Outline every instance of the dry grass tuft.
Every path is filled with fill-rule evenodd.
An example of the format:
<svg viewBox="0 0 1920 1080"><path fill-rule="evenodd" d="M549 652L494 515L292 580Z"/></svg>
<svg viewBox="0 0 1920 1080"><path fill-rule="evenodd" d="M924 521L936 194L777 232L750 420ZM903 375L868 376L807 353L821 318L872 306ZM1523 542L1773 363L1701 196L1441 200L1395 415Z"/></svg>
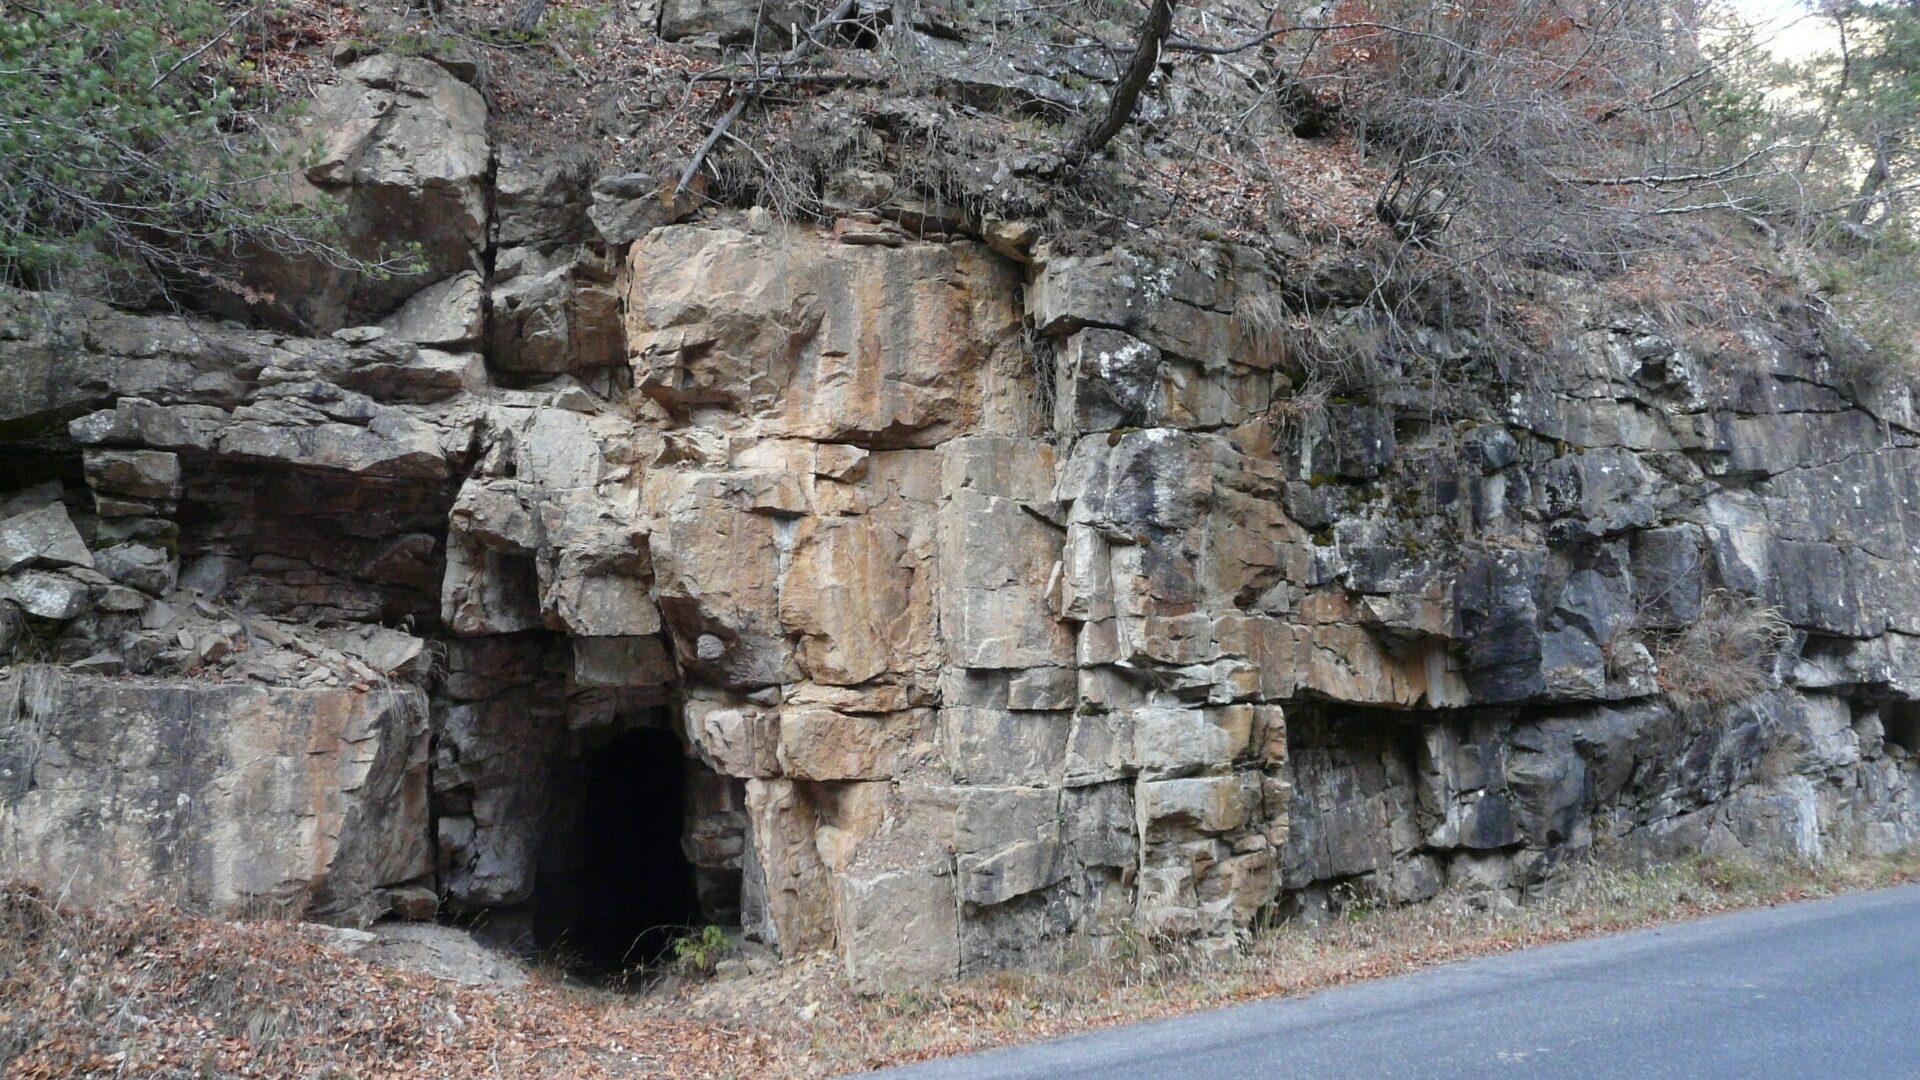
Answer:
<svg viewBox="0 0 1920 1080"><path fill-rule="evenodd" d="M1653 650L1661 689L1680 709L1724 708L1750 701L1774 685L1774 664L1780 650L1787 644L1793 631L1778 610L1754 598L1717 589L1706 596L1700 616L1685 627L1660 639Z"/></svg>

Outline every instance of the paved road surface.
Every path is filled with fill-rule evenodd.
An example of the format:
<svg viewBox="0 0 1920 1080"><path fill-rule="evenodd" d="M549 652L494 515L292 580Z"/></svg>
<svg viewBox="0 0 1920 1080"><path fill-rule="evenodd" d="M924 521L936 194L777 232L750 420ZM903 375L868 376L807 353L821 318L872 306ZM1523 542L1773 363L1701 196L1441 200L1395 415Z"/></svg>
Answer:
<svg viewBox="0 0 1920 1080"><path fill-rule="evenodd" d="M1093 1078L1104 1080L1242 1079L1371 1080L1505 1077L1688 1080L1920 1078L1920 885L1757 911L1472 961L1291 1000L1272 1001L878 1074L897 1080L987 1080Z"/></svg>

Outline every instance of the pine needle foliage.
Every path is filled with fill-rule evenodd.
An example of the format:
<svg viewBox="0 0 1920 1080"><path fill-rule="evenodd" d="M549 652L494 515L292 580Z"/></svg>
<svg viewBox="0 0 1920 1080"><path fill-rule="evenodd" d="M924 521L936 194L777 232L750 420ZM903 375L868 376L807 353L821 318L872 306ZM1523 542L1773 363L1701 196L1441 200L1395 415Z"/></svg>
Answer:
<svg viewBox="0 0 1920 1080"><path fill-rule="evenodd" d="M267 105L258 91L243 91L250 66L234 43L259 6L231 12L205 0L0 0L0 281L33 286L57 284L62 273L80 267L146 270L166 283L221 284L222 268L253 251L314 257L334 265L370 269L335 246L341 208L329 199L294 201L273 193L285 188L275 182L298 165L292 149L274 146L257 121Z"/></svg>

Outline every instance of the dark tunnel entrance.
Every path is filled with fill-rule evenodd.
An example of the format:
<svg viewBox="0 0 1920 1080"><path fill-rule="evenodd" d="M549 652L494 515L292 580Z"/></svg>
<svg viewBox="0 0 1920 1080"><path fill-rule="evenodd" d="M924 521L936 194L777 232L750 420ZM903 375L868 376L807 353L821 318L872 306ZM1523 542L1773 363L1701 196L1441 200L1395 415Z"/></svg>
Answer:
<svg viewBox="0 0 1920 1080"><path fill-rule="evenodd" d="M681 843L688 809L688 762L675 735L661 727L625 731L586 751L562 774L561 813L535 890L533 934L536 946L590 975L617 976L670 957L674 940L702 921L695 871Z"/></svg>

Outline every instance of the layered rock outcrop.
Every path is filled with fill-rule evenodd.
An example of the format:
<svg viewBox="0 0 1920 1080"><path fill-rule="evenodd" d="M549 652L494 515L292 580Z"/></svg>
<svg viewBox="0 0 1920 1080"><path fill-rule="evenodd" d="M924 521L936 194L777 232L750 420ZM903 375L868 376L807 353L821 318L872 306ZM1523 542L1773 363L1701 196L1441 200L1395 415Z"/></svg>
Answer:
<svg viewBox="0 0 1920 1080"><path fill-rule="evenodd" d="M1127 932L1225 942L1269 909L1309 911L1358 893L1411 902L1451 886L1501 904L1553 887L1559 867L1597 852L1879 853L1916 840L1920 733L1920 433L1909 394L1849 386L1793 308L1738 324L1739 344L1707 362L1653 327L1597 306L1570 312L1552 362L1503 370L1470 330L1432 327L1422 359L1311 409L1277 340L1274 311L1337 319L1307 263L1222 243L1052 251L1028 229L939 243L781 222L760 211L595 231L610 202L576 162L500 161L470 147L471 104L441 68L375 58L348 69L343 117L380 94L410 95L338 154L338 179L489 251L472 265L450 256L408 294L327 294L345 329L312 338L123 312L45 294L7 293L0 336L0 644L13 652L0 750L0 868L59 881L101 844L122 856L74 879L100 895L180 880L195 898L230 908L271 900L343 921L479 911L548 940L648 889L794 955L833 948L871 988L1047 958ZM1686 709L1672 650L1689 628L1732 612L1780 619L1749 693ZM645 822L607 817L609 767L666 748L674 784ZM447 123L461 131L458 169L409 159L380 124ZM666 821L680 852L615 880L619 833Z"/></svg>

